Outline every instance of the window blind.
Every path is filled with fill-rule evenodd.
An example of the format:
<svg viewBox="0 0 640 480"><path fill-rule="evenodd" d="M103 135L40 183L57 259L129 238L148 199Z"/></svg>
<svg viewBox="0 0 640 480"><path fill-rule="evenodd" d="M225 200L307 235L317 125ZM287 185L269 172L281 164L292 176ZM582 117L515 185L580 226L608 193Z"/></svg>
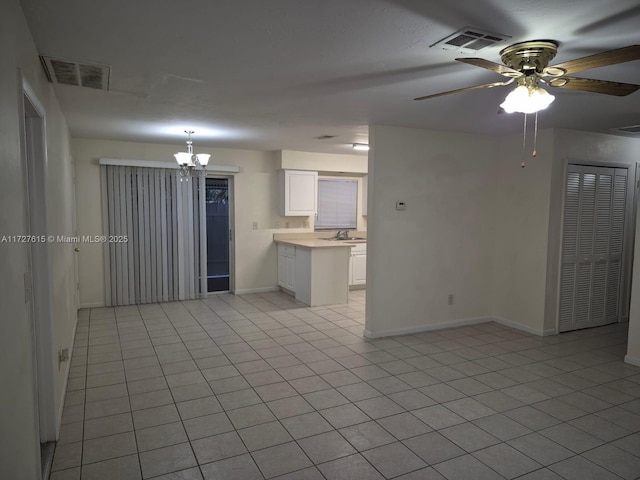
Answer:
<svg viewBox="0 0 640 480"><path fill-rule="evenodd" d="M105 302L107 306L139 304L200 298L206 295L206 243L204 193L204 178L196 175L185 181L181 181L177 170L170 169L108 165L102 165L103 199L103 216L105 240Z"/></svg>
<svg viewBox="0 0 640 480"><path fill-rule="evenodd" d="M318 213L315 225L315 229L357 229L357 180L345 179L318 179Z"/></svg>

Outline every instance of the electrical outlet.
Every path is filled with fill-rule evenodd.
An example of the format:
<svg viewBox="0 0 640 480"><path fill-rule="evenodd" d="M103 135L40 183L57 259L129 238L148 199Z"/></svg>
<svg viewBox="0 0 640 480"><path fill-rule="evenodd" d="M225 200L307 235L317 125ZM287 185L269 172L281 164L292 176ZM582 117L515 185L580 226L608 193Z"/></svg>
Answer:
<svg viewBox="0 0 640 480"><path fill-rule="evenodd" d="M308 220L304 220L303 223L303 228L309 228L310 225Z"/></svg>
<svg viewBox="0 0 640 480"><path fill-rule="evenodd" d="M448 297L448 305L453 305L454 303L454 296L453 294L449 294Z"/></svg>
<svg viewBox="0 0 640 480"><path fill-rule="evenodd" d="M285 224L285 228L290 228L290 223L288 220Z"/></svg>
<svg viewBox="0 0 640 480"><path fill-rule="evenodd" d="M258 222L256 221L255 220L252 224L252 226L253 230L257 230L258 228Z"/></svg>

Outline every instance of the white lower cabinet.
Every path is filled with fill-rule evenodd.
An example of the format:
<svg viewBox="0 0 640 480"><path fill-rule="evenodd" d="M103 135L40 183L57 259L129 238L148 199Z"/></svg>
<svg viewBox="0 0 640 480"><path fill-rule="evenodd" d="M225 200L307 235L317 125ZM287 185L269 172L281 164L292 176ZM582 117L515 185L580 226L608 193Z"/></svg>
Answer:
<svg viewBox="0 0 640 480"><path fill-rule="evenodd" d="M366 242L362 244L358 244L351 249L351 253L349 265L349 286L366 285L366 259L367 247Z"/></svg>
<svg viewBox="0 0 640 480"><path fill-rule="evenodd" d="M292 292L295 292L295 261L296 249L294 246L284 245L278 245L278 285Z"/></svg>

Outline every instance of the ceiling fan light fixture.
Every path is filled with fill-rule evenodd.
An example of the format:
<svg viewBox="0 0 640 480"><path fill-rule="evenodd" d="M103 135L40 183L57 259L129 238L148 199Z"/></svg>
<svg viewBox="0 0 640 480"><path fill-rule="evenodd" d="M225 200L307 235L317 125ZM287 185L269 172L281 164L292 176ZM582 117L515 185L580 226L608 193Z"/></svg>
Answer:
<svg viewBox="0 0 640 480"><path fill-rule="evenodd" d="M508 113L513 113L515 112L528 114L537 112L546 108L554 101L555 97L539 86L528 87L527 85L521 84L508 94L504 101L500 106Z"/></svg>

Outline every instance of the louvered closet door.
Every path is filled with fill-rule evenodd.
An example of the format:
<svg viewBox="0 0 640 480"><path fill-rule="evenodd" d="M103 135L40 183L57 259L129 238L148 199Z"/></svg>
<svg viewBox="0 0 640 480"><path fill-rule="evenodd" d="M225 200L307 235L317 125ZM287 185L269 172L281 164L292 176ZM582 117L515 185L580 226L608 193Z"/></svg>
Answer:
<svg viewBox="0 0 640 480"><path fill-rule="evenodd" d="M566 184L562 257L559 331L567 331L618 322L621 278L622 253L627 192L627 169L569 165Z"/></svg>

